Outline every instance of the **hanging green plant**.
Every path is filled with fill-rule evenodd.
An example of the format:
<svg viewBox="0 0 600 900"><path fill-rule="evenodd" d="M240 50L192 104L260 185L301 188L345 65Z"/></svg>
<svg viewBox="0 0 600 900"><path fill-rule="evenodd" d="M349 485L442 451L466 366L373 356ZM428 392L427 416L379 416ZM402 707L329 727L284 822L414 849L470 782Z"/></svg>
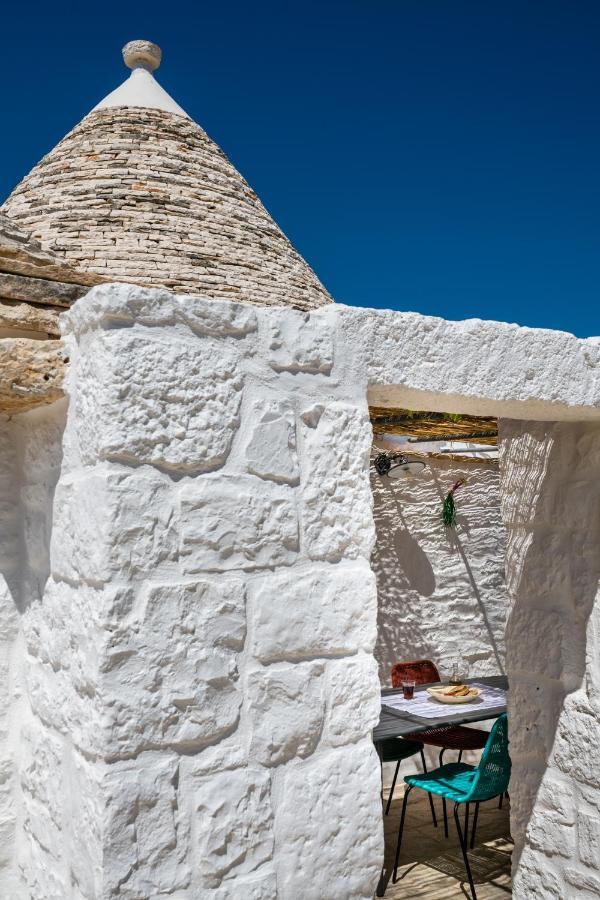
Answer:
<svg viewBox="0 0 600 900"><path fill-rule="evenodd" d="M455 491L464 484L466 479L459 479L454 484L446 496L443 503L442 517L445 527L456 527L456 510L454 496Z"/></svg>

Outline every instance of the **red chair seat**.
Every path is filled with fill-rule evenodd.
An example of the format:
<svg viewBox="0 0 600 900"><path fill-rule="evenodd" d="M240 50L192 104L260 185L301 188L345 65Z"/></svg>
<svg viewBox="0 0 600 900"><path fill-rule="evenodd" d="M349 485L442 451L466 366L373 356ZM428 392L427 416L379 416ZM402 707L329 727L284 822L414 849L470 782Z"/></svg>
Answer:
<svg viewBox="0 0 600 900"><path fill-rule="evenodd" d="M422 732L406 735L406 740L419 741L427 745L452 750L478 750L484 748L489 735L487 731L461 726L447 726L443 727L428 729Z"/></svg>
<svg viewBox="0 0 600 900"><path fill-rule="evenodd" d="M451 750L478 750L484 748L489 735L488 731L461 726L445 726L437 728L432 728L419 733L411 733L405 737L410 740L419 741L425 744ZM439 682L440 678L436 665L430 660L425 659L396 663L392 668L391 673L392 687L400 688L404 679L412 679L418 684L429 684Z"/></svg>

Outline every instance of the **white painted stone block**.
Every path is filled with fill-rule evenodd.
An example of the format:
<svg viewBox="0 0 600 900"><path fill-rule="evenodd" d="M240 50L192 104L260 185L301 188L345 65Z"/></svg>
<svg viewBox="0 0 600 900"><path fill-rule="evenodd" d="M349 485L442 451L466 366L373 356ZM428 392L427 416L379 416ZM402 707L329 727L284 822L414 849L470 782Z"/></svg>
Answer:
<svg viewBox="0 0 600 900"><path fill-rule="evenodd" d="M176 757L166 757L156 753L149 753L135 760L119 762L109 766L105 778L106 804L104 846L104 889L106 897L121 896L133 900L143 897L157 897L187 888L191 880L191 872L187 829L180 827L177 800L178 761Z"/></svg>
<svg viewBox="0 0 600 900"><path fill-rule="evenodd" d="M237 370L238 354L221 342L205 340L200 343L178 338L175 334L163 337L127 328L100 334L87 344L77 361L76 421L81 455L85 463L103 459L152 464L170 471L199 472L217 468L226 460L239 420L242 380Z"/></svg>
<svg viewBox="0 0 600 900"><path fill-rule="evenodd" d="M567 825L548 815L546 811L536 809L533 814L527 830L527 839L530 845L535 849L551 856L558 856L572 859L575 854L576 831L573 825Z"/></svg>
<svg viewBox="0 0 600 900"><path fill-rule="evenodd" d="M109 743L109 756L138 753L148 748L171 747L187 752L192 752L230 731L237 723L242 694L237 690L238 656L243 647L246 629L244 587L238 579L222 579L218 581L206 579L188 583L174 583L144 587L133 611L112 633L102 664L102 699L111 709Z"/></svg>
<svg viewBox="0 0 600 900"><path fill-rule="evenodd" d="M298 521L293 489L286 486L266 482L253 476L214 476L208 475L183 485L180 490L178 519L181 532L181 551L183 571L187 574L203 571L223 571L237 569L253 569L270 566L292 564L298 551Z"/></svg>
<svg viewBox="0 0 600 900"><path fill-rule="evenodd" d="M68 893L67 871L63 856L67 836L63 832L62 802L64 794L63 769L63 756L60 742L47 730L33 720L23 724L20 766L20 778L23 825L23 840L18 842L17 847L26 885L27 897L33 900L62 900Z"/></svg>
<svg viewBox="0 0 600 900"><path fill-rule="evenodd" d="M567 885L566 889L575 900L596 900L600 895L600 877L587 871L583 871L570 866L565 873Z"/></svg>
<svg viewBox="0 0 600 900"><path fill-rule="evenodd" d="M187 778L182 780L180 790L191 810L191 837L195 864L194 868L195 896L212 896L207 890L220 888L219 899L238 896L238 887L245 883L245 877L255 872L258 879L262 874L259 869L273 857L273 814L271 804L271 776L262 768L249 767L215 774L195 779ZM267 878L267 886L273 883L270 874Z"/></svg>
<svg viewBox="0 0 600 900"><path fill-rule="evenodd" d="M343 558L369 557L374 541L374 531L372 517L372 498L367 477L372 433L367 411L348 404L335 403L317 404L302 411L300 432L302 436L303 456L301 464L301 514L304 546L311 559L335 562Z"/></svg>
<svg viewBox="0 0 600 900"><path fill-rule="evenodd" d="M104 725L107 721L101 703L99 667L111 622L107 611L115 601L115 590L100 591L84 585L74 586L54 582L51 578L47 584L43 603L34 602L23 617L23 633L29 657L24 674L27 696L32 711L55 732L59 733L89 758L101 756L105 749L105 736Z"/></svg>
<svg viewBox="0 0 600 900"><path fill-rule="evenodd" d="M104 769L103 764L93 763L67 748L66 755L66 766L68 773L62 798L63 803L68 804L69 816L67 820L69 828L68 837L65 841L65 854L68 858L69 875L73 886L73 897L90 898L101 896L105 879L103 847L104 833L103 834L105 800L103 779Z"/></svg>
<svg viewBox="0 0 600 900"><path fill-rule="evenodd" d="M141 287L123 283L101 284L86 293L85 302L76 304L60 318L64 332L73 333L80 337L88 331L138 324L159 327L172 326L180 322L191 328L196 334L223 337L243 337L257 331L258 323L255 309L244 304L221 300L212 300L207 303L197 296L177 295L165 290Z"/></svg>
<svg viewBox="0 0 600 900"><path fill-rule="evenodd" d="M175 323L177 305L175 296L167 290L146 288L122 283L111 283L94 286L85 296L85 302L74 304L60 319L63 334L74 334L78 339L90 331L99 331L117 326L132 325L136 322L148 326L169 326Z"/></svg>
<svg viewBox="0 0 600 900"><path fill-rule="evenodd" d="M173 502L171 482L151 468L127 469L97 467L89 473L67 477L59 482L55 495L54 524L51 545L51 567L55 576L75 582L79 580L101 583L114 579L124 581L155 573L157 568L176 559L178 551L177 523Z"/></svg>
<svg viewBox="0 0 600 900"><path fill-rule="evenodd" d="M315 877L315 872L326 873L326 896L364 900L372 900L382 861L382 832L380 799L379 766L374 747L370 739L356 745L316 755L308 760L287 766L282 772L280 790L285 802L278 805L275 814L275 831L278 886L278 900L321 900L325 894L323 880Z"/></svg>
<svg viewBox="0 0 600 900"><path fill-rule="evenodd" d="M288 310L272 310L266 323L268 334L269 361L272 368L278 372L288 371L294 373L304 372L308 373L329 375L333 366L333 340L332 329L327 315L319 314L301 314L297 312L291 315Z"/></svg>
<svg viewBox="0 0 600 900"><path fill-rule="evenodd" d="M293 665L278 665L253 671L248 677L246 690L248 711L251 723L250 756L267 767L279 765L296 757L305 758L315 751L322 730L324 714L324 687L322 677L323 665L319 663L300 663Z"/></svg>
<svg viewBox="0 0 600 900"><path fill-rule="evenodd" d="M238 338L247 336L257 331L258 321L255 309L242 303L236 303L224 301L198 302L198 298L179 294L175 299L177 303L177 319L187 324L196 334L223 337L232 336Z"/></svg>
<svg viewBox="0 0 600 900"><path fill-rule="evenodd" d="M333 746L343 746L368 736L379 720L381 709L379 690L378 666L371 654L360 654L355 657L329 661L326 670L326 692L328 711L325 733L326 740Z"/></svg>
<svg viewBox="0 0 600 900"><path fill-rule="evenodd" d="M597 718L582 697L572 694L565 699L562 714L558 723L554 754L554 762L560 770L582 784L600 788L600 757L597 751L597 740L600 729Z"/></svg>
<svg viewBox="0 0 600 900"><path fill-rule="evenodd" d="M14 850L13 842L15 827L15 804L13 774L14 776L12 754L11 749L7 748L0 757L0 871L6 872L12 867ZM7 741L7 735L3 733L0 737L3 744ZM0 672L0 678L5 674Z"/></svg>
<svg viewBox="0 0 600 900"><path fill-rule="evenodd" d="M222 886L214 891L206 894L207 900L235 900L242 897L246 900L278 900L276 877L274 871L267 874L247 878L239 877L223 882Z"/></svg>
<svg viewBox="0 0 600 900"><path fill-rule="evenodd" d="M245 448L246 464L249 472L266 479L294 484L298 482L299 472L296 445L296 435L293 405L288 401L261 398L253 401L244 421L244 427L249 434Z"/></svg>
<svg viewBox="0 0 600 900"><path fill-rule="evenodd" d="M376 588L373 574L366 561L333 566L323 565L270 574L253 580L250 584L253 648L254 655L264 663L353 653L360 649L372 651L376 636Z"/></svg>
<svg viewBox="0 0 600 900"><path fill-rule="evenodd" d="M513 897L517 900L556 900L563 897L564 882L549 857L533 849L526 847L520 857L518 867L514 874L513 885ZM560 866L563 860L559 858L556 862Z"/></svg>
<svg viewBox="0 0 600 900"><path fill-rule="evenodd" d="M16 598L10 588L3 574L0 573L0 633L2 640L7 641L12 640L15 636L18 630L19 620Z"/></svg>
<svg viewBox="0 0 600 900"><path fill-rule="evenodd" d="M587 813L580 811L577 820L578 851L581 862L593 869L600 870L600 816Z"/></svg>

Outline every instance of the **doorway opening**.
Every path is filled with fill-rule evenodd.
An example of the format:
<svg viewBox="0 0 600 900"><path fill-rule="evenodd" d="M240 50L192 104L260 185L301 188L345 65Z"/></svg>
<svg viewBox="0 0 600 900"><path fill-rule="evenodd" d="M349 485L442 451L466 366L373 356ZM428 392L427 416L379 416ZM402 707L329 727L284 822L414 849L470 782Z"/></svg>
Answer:
<svg viewBox="0 0 600 900"><path fill-rule="evenodd" d="M444 681L456 670L462 680L505 675L505 634L509 603L505 577L506 533L501 517L498 424L496 417L372 406L369 411L374 435L370 466L377 542L370 562L378 583L378 638L375 651L382 689L392 688L392 670L398 663L430 659ZM465 868L457 834L451 821L446 839L442 822L442 805L438 800L438 827L434 829L428 795L415 790L406 817L397 883L388 880L393 867L405 786L403 777L422 772L422 757L417 753L402 760L398 771L396 759L383 763L383 813L386 854L385 896L395 900L411 898L464 897ZM510 890L511 849L508 799L482 803L470 857L479 898L504 897ZM441 744L423 737L425 762L429 771L439 767ZM461 760L476 767L482 749L463 750ZM473 722L469 728L488 732L494 719ZM442 763L456 762L459 751L448 748Z"/></svg>

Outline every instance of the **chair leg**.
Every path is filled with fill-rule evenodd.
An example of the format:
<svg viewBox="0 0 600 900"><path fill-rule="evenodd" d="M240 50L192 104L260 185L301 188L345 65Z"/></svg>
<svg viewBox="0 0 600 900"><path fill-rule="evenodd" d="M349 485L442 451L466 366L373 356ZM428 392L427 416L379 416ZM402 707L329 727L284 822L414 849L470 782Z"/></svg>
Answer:
<svg viewBox="0 0 600 900"><path fill-rule="evenodd" d="M458 763L460 763L462 759L462 752L463 754L462 748L459 752L458 761Z"/></svg>
<svg viewBox="0 0 600 900"><path fill-rule="evenodd" d="M404 796L401 816L399 828L398 838L393 871L392 882L396 884L397 876L397 872L401 846L408 798L412 789L412 785L408 785Z"/></svg>
<svg viewBox="0 0 600 900"><path fill-rule="evenodd" d="M467 802L465 806L465 818L464 825L465 843L468 843L469 827L469 822L470 804Z"/></svg>
<svg viewBox="0 0 600 900"><path fill-rule="evenodd" d="M433 824L436 829L437 827L437 819L432 795L429 791L428 794L429 801L432 818Z"/></svg>
<svg viewBox="0 0 600 900"><path fill-rule="evenodd" d="M470 848L473 849L475 844L476 829L477 825L479 809L479 802L476 802L471 835Z"/></svg>
<svg viewBox="0 0 600 900"><path fill-rule="evenodd" d="M503 796L502 792L499 796L499 800L498 807L500 809L502 809L503 803Z"/></svg>
<svg viewBox="0 0 600 900"><path fill-rule="evenodd" d="M397 778L400 766L400 760L398 760L393 779L387 802L385 811L385 815L388 815L390 808L392 800Z"/></svg>
<svg viewBox="0 0 600 900"><path fill-rule="evenodd" d="M448 838L448 827L447 814L446 799L442 798L443 811L444 825L444 830L445 838ZM441 748L439 756L439 766L441 767L443 764L443 757L446 748Z"/></svg>
<svg viewBox="0 0 600 900"><path fill-rule="evenodd" d="M437 819L434 805L432 795L428 792L430 806L432 817L433 824L437 829ZM423 770L424 773L427 774L427 767L425 757L423 749L420 752Z"/></svg>
<svg viewBox="0 0 600 900"><path fill-rule="evenodd" d="M469 883L472 895L472 900L477 900L475 888L473 880L467 852L466 840L462 832L458 810L460 804L456 803L454 805L454 817L462 853Z"/></svg>

